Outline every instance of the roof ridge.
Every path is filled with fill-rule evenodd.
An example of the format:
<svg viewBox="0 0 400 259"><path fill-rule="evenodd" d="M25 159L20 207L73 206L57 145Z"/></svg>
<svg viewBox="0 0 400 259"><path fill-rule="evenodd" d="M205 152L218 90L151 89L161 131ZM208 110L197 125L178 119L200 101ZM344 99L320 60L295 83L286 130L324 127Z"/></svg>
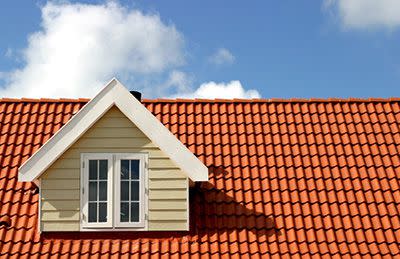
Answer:
<svg viewBox="0 0 400 259"><path fill-rule="evenodd" d="M387 102L400 102L400 97L396 97L380 98L376 97L364 98L355 98L351 97L349 98L268 98L246 99L241 99L237 98L231 99L210 99L196 98L192 99L178 98L164 98L146 99L142 99L142 103L349 103L356 102L354 103L370 102L374 103ZM10 98L4 97L0 98L0 102L32 102L36 103L55 102L87 102L91 100L90 98L23 98Z"/></svg>
<svg viewBox="0 0 400 259"><path fill-rule="evenodd" d="M142 102L147 103L160 103L165 102L172 103L170 102L181 103L241 103L245 102L256 103L334 103L363 102L400 102L400 97L376 98L378 97L362 98L355 98L352 97L348 98L268 98L246 99L237 99L239 98L231 99L197 99L199 98L189 99L174 98L168 99L164 98L146 99L142 99Z"/></svg>
<svg viewBox="0 0 400 259"><path fill-rule="evenodd" d="M0 102L32 102L36 103L51 102L58 102L56 103L65 102L87 102L91 99L87 98L23 98L25 97L19 98L12 98L2 97L4 98L0 98Z"/></svg>

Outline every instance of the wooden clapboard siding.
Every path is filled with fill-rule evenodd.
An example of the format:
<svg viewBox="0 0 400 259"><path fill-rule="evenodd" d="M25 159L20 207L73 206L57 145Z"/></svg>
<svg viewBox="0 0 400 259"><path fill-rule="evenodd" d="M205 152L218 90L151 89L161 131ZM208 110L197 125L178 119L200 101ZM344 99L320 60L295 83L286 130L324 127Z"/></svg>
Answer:
<svg viewBox="0 0 400 259"><path fill-rule="evenodd" d="M160 179L158 180L167 179L186 179L186 177L183 173L178 170L172 169L162 170L164 169L149 169L149 175L150 179Z"/></svg>
<svg viewBox="0 0 400 259"><path fill-rule="evenodd" d="M170 221L172 220L166 221L167 220L160 221L154 220L149 222L149 230L167 231L184 230L188 230L189 226L188 225L188 221L186 220L182 220Z"/></svg>
<svg viewBox="0 0 400 259"><path fill-rule="evenodd" d="M149 230L188 230L188 179L167 156L153 143L128 119L114 106L98 121L51 166L41 177L41 227L43 231L80 231L80 161L81 153L125 153L146 152L149 156L149 168L148 173L149 192L148 209L149 219L148 226Z"/></svg>
<svg viewBox="0 0 400 259"><path fill-rule="evenodd" d="M183 189L166 190L168 191L161 189L150 189L149 195L149 199L152 200L160 200L179 199L184 199L186 195L186 190L182 188Z"/></svg>
<svg viewBox="0 0 400 259"><path fill-rule="evenodd" d="M179 189L183 189L186 188L187 182L181 179L150 179L149 183L149 187L151 190L158 189L162 190L169 189L175 190Z"/></svg>
<svg viewBox="0 0 400 259"><path fill-rule="evenodd" d="M80 209L80 200L57 200L53 201L43 201L41 205L43 211L58 211L61 206L63 206L63 209L70 211L79 211Z"/></svg>
<svg viewBox="0 0 400 259"><path fill-rule="evenodd" d="M58 190L79 189L80 187L80 183L79 179L42 179L42 190Z"/></svg>
<svg viewBox="0 0 400 259"><path fill-rule="evenodd" d="M60 221L48 221L44 224L42 224L41 228L43 232L50 231L79 231L80 229L79 224L76 224L76 222L67 222L59 220Z"/></svg>
<svg viewBox="0 0 400 259"><path fill-rule="evenodd" d="M48 202L55 200L55 201L72 200L79 200L80 198L79 193L80 195L79 189L71 189L65 190L67 189L62 190L54 189L44 189L42 185L41 196L42 201L50 201ZM63 210L62 206L61 208L60 206L60 210Z"/></svg>
<svg viewBox="0 0 400 259"><path fill-rule="evenodd" d="M68 222L72 222L79 221L79 211L74 210L70 211L71 210L61 210L63 211L58 210L56 211L42 211L42 217L45 217L47 221L53 221L57 222L61 220L61 221Z"/></svg>
<svg viewBox="0 0 400 259"><path fill-rule="evenodd" d="M157 211L164 210L186 210L187 208L187 203L186 199L178 199L176 200L152 200L149 205L149 210L159 210Z"/></svg>

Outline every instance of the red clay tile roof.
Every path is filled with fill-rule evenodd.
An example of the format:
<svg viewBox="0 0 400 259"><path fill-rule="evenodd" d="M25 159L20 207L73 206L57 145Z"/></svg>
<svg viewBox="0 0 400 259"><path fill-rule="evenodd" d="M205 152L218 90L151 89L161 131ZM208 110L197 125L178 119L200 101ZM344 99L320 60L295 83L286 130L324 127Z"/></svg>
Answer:
<svg viewBox="0 0 400 259"><path fill-rule="evenodd" d="M191 230L186 232L108 233L50 233L39 235L37 231L38 193L33 184L17 182L17 168L79 110L87 100L61 100L1 99L0 104L0 220L11 218L11 226L0 226L0 257L15 256L87 256L133 255L150 256L240 256L244 257L291 256L400 256L400 156L400 99L266 100L215 100L145 100L144 104L193 152L210 168L210 182L197 185L191 192Z"/></svg>

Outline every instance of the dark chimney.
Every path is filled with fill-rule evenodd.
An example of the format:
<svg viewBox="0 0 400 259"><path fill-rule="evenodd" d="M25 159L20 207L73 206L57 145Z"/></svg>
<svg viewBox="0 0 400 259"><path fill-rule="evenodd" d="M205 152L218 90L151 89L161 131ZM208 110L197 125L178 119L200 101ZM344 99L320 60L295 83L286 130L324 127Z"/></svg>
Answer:
<svg viewBox="0 0 400 259"><path fill-rule="evenodd" d="M131 94L139 101L141 101L141 98L142 94L140 92L136 91L130 91Z"/></svg>

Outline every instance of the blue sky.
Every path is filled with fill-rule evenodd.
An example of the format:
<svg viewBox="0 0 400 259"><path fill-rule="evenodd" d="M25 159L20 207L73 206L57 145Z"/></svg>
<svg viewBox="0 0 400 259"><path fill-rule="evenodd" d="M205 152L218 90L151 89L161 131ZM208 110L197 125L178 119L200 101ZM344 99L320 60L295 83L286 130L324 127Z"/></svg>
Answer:
<svg viewBox="0 0 400 259"><path fill-rule="evenodd" d="M202 1L198 2L178 1L80 1L60 2L4 0L0 12L0 83L2 96L33 96L68 97L91 96L115 74L129 88L142 90L147 97L216 97L220 98L243 97L281 98L304 97L381 97L400 96L399 30L400 5L387 0L365 0L370 6L365 6L361 0L355 0L352 7L342 0L310 1L255 1L250 4L242 2ZM111 9L117 5L113 15L126 14L139 11L142 15L138 22L147 17L160 19L155 36L143 36L140 28L132 29L132 35L121 43L117 40L109 42L99 50L104 54L101 58L89 50L69 48L68 41L78 42L85 37L94 44L105 44L98 32L91 38L90 28L72 36L66 36L51 52L44 42L49 42L57 31L61 34L71 18L66 10L82 16L82 8L102 6L101 12ZM148 41L156 41L150 52L160 53L161 60L156 64L148 63L155 58L144 51ZM55 18L49 15L50 24L44 26L42 13L46 6L55 13ZM135 56L136 46L145 52L133 63L123 55ZM34 44L28 40L35 32L43 35ZM122 55L112 61L110 67L103 64L108 62L107 52L114 56ZM131 34L132 24L127 24L120 30L124 34ZM54 62L45 59L52 59L60 53L67 54ZM47 62L51 68L37 68ZM122 50L113 53L115 44ZM57 76L46 78L48 72ZM101 30L108 30L107 25L102 25ZM173 29L177 33L176 37L171 36ZM41 57L36 56L38 52L44 52ZM77 54L75 58L72 62L70 56ZM77 30L83 27L76 23ZM77 87L68 87L73 84Z"/></svg>

